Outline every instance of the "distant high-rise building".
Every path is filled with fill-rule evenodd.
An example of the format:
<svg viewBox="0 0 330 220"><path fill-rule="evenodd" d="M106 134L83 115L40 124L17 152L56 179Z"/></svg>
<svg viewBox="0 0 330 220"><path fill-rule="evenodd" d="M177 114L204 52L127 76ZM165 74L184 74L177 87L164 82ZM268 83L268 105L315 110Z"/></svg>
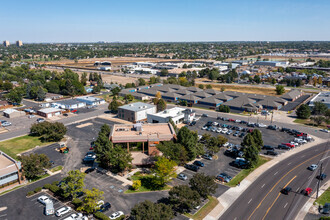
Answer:
<svg viewBox="0 0 330 220"><path fill-rule="evenodd" d="M3 40L3 44L6 48L7 47L10 45L10 42L6 40L4 42Z"/></svg>
<svg viewBox="0 0 330 220"><path fill-rule="evenodd" d="M21 40L17 40L19 41L16 41L16 46L19 47L23 46L23 44Z"/></svg>

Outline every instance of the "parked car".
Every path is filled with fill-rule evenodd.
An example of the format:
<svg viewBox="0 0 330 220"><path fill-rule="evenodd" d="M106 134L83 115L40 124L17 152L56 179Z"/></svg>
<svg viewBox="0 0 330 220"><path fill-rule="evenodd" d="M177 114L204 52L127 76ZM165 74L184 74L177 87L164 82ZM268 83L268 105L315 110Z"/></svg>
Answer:
<svg viewBox="0 0 330 220"><path fill-rule="evenodd" d="M232 178L232 177L225 173L220 173L219 175L226 177L231 180Z"/></svg>
<svg viewBox="0 0 330 220"><path fill-rule="evenodd" d="M325 203L325 205L321 207L321 213L324 214L329 214L330 212L330 203Z"/></svg>
<svg viewBox="0 0 330 220"><path fill-rule="evenodd" d="M257 126L257 127L262 128L268 127L266 125L262 123L258 123Z"/></svg>
<svg viewBox="0 0 330 220"><path fill-rule="evenodd" d="M108 211L111 207L111 204L108 202L107 202L102 205L101 206L99 210L100 212L104 212Z"/></svg>
<svg viewBox="0 0 330 220"><path fill-rule="evenodd" d="M278 149L290 150L291 148L288 146L281 144L279 146L278 144Z"/></svg>
<svg viewBox="0 0 330 220"><path fill-rule="evenodd" d="M53 202L48 198L50 197L44 196L40 196L40 198L39 196L37 200L44 205L46 205L46 203Z"/></svg>
<svg viewBox="0 0 330 220"><path fill-rule="evenodd" d="M204 167L204 163L200 161L196 161L198 160L194 161L194 163L193 164L200 167Z"/></svg>
<svg viewBox="0 0 330 220"><path fill-rule="evenodd" d="M221 133L225 134L226 132L227 134L228 130L229 129L226 128L222 129Z"/></svg>
<svg viewBox="0 0 330 220"><path fill-rule="evenodd" d="M329 133L330 131L327 129L321 129L320 131L322 132Z"/></svg>
<svg viewBox="0 0 330 220"><path fill-rule="evenodd" d="M202 114L202 117L208 117L208 115L206 114Z"/></svg>
<svg viewBox="0 0 330 220"><path fill-rule="evenodd" d="M241 138L245 136L245 133L243 131L239 136L240 138L241 136Z"/></svg>
<svg viewBox="0 0 330 220"><path fill-rule="evenodd" d="M177 175L177 178L184 181L187 180L187 176L185 174L181 173Z"/></svg>
<svg viewBox="0 0 330 220"><path fill-rule="evenodd" d="M228 121L233 122L235 122L235 120L230 118L229 120L228 118Z"/></svg>
<svg viewBox="0 0 330 220"><path fill-rule="evenodd" d="M317 164L313 164L311 165L306 169L313 171L317 169L318 167L318 165Z"/></svg>
<svg viewBox="0 0 330 220"><path fill-rule="evenodd" d="M229 142L225 142L227 143L223 144L223 147L225 147L229 146Z"/></svg>
<svg viewBox="0 0 330 220"><path fill-rule="evenodd" d="M199 170L199 166L198 166L191 164L186 164L184 167L187 169L197 172Z"/></svg>
<svg viewBox="0 0 330 220"><path fill-rule="evenodd" d="M66 113L64 113L63 116L67 117L70 116Z"/></svg>
<svg viewBox="0 0 330 220"><path fill-rule="evenodd" d="M292 188L290 187L286 187L282 189L281 192L286 195L288 195L292 190Z"/></svg>
<svg viewBox="0 0 330 220"><path fill-rule="evenodd" d="M222 182L228 183L229 181L230 183L230 179L224 176L220 175L219 175L215 178L218 180Z"/></svg>
<svg viewBox="0 0 330 220"><path fill-rule="evenodd" d="M289 143L295 146L295 147L299 146L299 143L292 141Z"/></svg>
<svg viewBox="0 0 330 220"><path fill-rule="evenodd" d="M218 128L216 132L219 133L221 133L222 129L220 128Z"/></svg>
<svg viewBox="0 0 330 220"><path fill-rule="evenodd" d="M205 130L209 127L205 126L204 126L200 129Z"/></svg>
<svg viewBox="0 0 330 220"><path fill-rule="evenodd" d="M38 118L37 121L39 123L44 122L46 120L42 118Z"/></svg>
<svg viewBox="0 0 330 220"><path fill-rule="evenodd" d="M239 123L243 124L247 124L247 122L243 120Z"/></svg>
<svg viewBox="0 0 330 220"><path fill-rule="evenodd" d="M88 168L85 172L87 174L92 172L96 170L95 169L93 166L92 168Z"/></svg>
<svg viewBox="0 0 330 220"><path fill-rule="evenodd" d="M236 137L238 136L240 132L238 131L237 131L232 135Z"/></svg>
<svg viewBox="0 0 330 220"><path fill-rule="evenodd" d="M241 123L241 120L237 119L234 121L237 123Z"/></svg>
<svg viewBox="0 0 330 220"><path fill-rule="evenodd" d="M11 126L11 123L6 121L6 122L1 123L2 126L4 127Z"/></svg>
<svg viewBox="0 0 330 220"><path fill-rule="evenodd" d="M268 145L264 145L262 148L262 149L269 150L274 150L274 147Z"/></svg>
<svg viewBox="0 0 330 220"><path fill-rule="evenodd" d="M294 148L296 146L290 143L282 143L282 145L285 145L291 148Z"/></svg>
<svg viewBox="0 0 330 220"><path fill-rule="evenodd" d="M327 175L325 173L321 173L323 174L317 176L316 178L320 180L322 180L326 179Z"/></svg>
<svg viewBox="0 0 330 220"><path fill-rule="evenodd" d="M57 217L60 217L65 214L71 211L71 207L67 206L63 207L57 210L55 214Z"/></svg>
<svg viewBox="0 0 330 220"><path fill-rule="evenodd" d="M225 133L228 135L232 134L234 132L231 130L229 130Z"/></svg>
<svg viewBox="0 0 330 220"><path fill-rule="evenodd" d="M273 150L269 150L264 154L268 155L277 156L278 154L279 153Z"/></svg>
<svg viewBox="0 0 330 220"><path fill-rule="evenodd" d="M218 126L218 122L213 122L212 125L214 126Z"/></svg>
<svg viewBox="0 0 330 220"><path fill-rule="evenodd" d="M123 215L125 214L121 211L118 211L114 213L109 216L110 219L113 220L118 218Z"/></svg>
<svg viewBox="0 0 330 220"><path fill-rule="evenodd" d="M31 114L33 115L29 115L28 118L30 119L35 117L35 115Z"/></svg>
<svg viewBox="0 0 330 220"><path fill-rule="evenodd" d="M202 158L209 160L212 160L212 156L208 154L204 154L203 156L202 154Z"/></svg>

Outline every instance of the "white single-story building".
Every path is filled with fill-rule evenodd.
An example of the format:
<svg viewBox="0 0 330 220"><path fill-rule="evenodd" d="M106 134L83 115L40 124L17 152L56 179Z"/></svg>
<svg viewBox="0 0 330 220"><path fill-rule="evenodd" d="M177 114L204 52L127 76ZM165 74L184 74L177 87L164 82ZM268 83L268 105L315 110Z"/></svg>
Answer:
<svg viewBox="0 0 330 220"><path fill-rule="evenodd" d="M178 124L184 121L184 114L185 108L175 107L174 108L168 109L165 110L160 112L151 114L147 114L147 119L148 123L167 123L172 119L175 124Z"/></svg>
<svg viewBox="0 0 330 220"><path fill-rule="evenodd" d="M65 100L52 103L51 102L51 107L55 108L68 109L75 109L87 106L85 102L79 101L75 99L68 99L70 100Z"/></svg>
<svg viewBox="0 0 330 220"><path fill-rule="evenodd" d="M62 110L57 108L44 108L37 111L38 116L39 115L46 118L50 118L56 116L58 116L62 114Z"/></svg>
<svg viewBox="0 0 330 220"><path fill-rule="evenodd" d="M86 105L97 105L104 104L105 102L105 100L103 99L91 96L84 96L76 98L76 100L82 102L86 103Z"/></svg>
<svg viewBox="0 0 330 220"><path fill-rule="evenodd" d="M24 113L26 112L15 110L17 109L14 109L10 108L12 109L7 109L3 111L3 115L8 118L14 118L19 117L26 114Z"/></svg>

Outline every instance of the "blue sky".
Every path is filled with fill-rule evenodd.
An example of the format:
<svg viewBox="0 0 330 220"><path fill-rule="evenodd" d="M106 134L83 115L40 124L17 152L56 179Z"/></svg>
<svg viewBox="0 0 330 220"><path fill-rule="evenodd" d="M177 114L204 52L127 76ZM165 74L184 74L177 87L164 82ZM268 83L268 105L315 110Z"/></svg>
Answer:
<svg viewBox="0 0 330 220"><path fill-rule="evenodd" d="M224 1L220 0L111 0L58 0L54 1L42 0L23 0L19 1L12 0L0 2L0 41L5 40L14 41L19 39L25 42L86 42L105 41L112 42L116 41L125 42L146 42L199 41L257 41L261 40L274 41L297 40L330 40L330 0L324 0L228 0Z"/></svg>

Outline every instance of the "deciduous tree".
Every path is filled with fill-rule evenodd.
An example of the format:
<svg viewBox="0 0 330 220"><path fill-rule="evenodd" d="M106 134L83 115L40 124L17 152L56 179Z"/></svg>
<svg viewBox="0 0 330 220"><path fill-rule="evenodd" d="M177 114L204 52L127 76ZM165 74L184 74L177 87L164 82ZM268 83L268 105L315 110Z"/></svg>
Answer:
<svg viewBox="0 0 330 220"><path fill-rule="evenodd" d="M173 211L170 205L165 204L161 203L154 203L148 200L139 203L134 206L131 211L131 217L136 220L144 220L148 219L153 220L169 220L173 219L174 215Z"/></svg>
<svg viewBox="0 0 330 220"><path fill-rule="evenodd" d="M161 187L163 186L173 178L177 177L176 176L175 168L177 165L174 161L170 160L165 157L159 157L155 163L153 170L153 171L155 174L154 180L155 179L154 183Z"/></svg>
<svg viewBox="0 0 330 220"><path fill-rule="evenodd" d="M192 190L189 186L185 185L180 185L178 186L174 186L169 192L169 198L170 202L175 210L181 213L188 212L192 209L196 207L200 204L200 196L198 192L194 190Z"/></svg>
<svg viewBox="0 0 330 220"><path fill-rule="evenodd" d="M198 192L201 197L205 199L210 195L216 192L217 186L217 185L214 180L214 177L206 175L203 173L197 173L190 179L189 184L192 190L194 190Z"/></svg>

